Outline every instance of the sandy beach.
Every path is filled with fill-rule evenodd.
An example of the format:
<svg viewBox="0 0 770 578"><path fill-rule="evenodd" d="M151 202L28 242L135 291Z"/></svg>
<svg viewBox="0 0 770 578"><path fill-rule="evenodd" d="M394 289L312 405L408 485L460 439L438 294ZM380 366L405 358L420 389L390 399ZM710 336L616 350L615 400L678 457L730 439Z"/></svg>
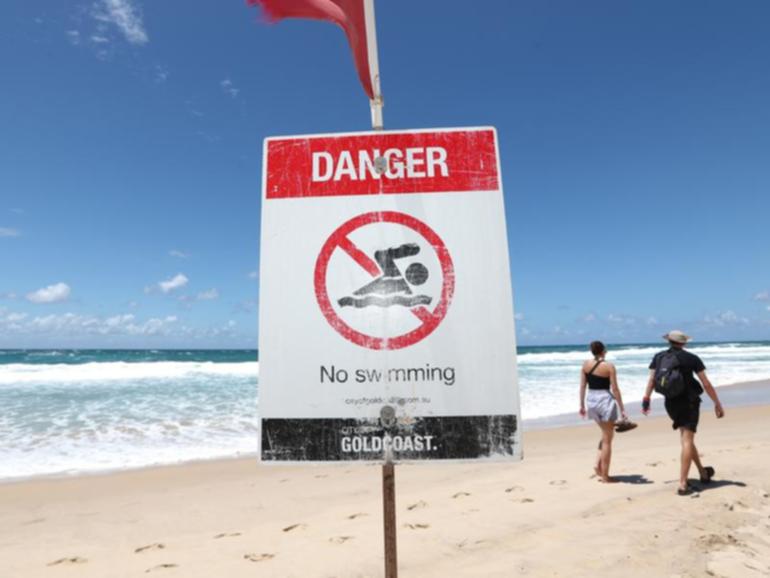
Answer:
<svg viewBox="0 0 770 578"><path fill-rule="evenodd" d="M616 436L612 472L620 482L608 485L597 482L591 471L599 429L591 424L524 432L524 462L405 465L396 468L399 575L406 577L610 576L643 577L756 577L770 575L770 460L769 406L727 407L727 418L716 421L710 401L705 400L697 441L704 463L716 467L715 481L688 498L675 495L679 452L678 437L659 408L651 418L633 415L640 428ZM43 479L0 485L0 578L74 577L101 578L153 575L186 577L374 577L383 575L380 470L378 466L261 467L253 460L226 460L73 478Z"/></svg>

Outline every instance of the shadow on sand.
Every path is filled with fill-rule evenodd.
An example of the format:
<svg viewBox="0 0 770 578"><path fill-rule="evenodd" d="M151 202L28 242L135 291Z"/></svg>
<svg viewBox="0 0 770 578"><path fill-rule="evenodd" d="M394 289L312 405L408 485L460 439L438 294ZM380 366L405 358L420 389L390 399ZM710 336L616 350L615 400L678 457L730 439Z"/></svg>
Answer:
<svg viewBox="0 0 770 578"><path fill-rule="evenodd" d="M688 484L690 484L694 491L698 493L706 491L713 490L728 486L736 486L742 488L748 486L744 482L729 480L720 480L712 479L708 484L704 484L697 479L688 479Z"/></svg>
<svg viewBox="0 0 770 578"><path fill-rule="evenodd" d="M612 477L615 481L619 483L623 483L639 485L650 484L655 483L643 475L639 474L629 474L627 475L613 475Z"/></svg>

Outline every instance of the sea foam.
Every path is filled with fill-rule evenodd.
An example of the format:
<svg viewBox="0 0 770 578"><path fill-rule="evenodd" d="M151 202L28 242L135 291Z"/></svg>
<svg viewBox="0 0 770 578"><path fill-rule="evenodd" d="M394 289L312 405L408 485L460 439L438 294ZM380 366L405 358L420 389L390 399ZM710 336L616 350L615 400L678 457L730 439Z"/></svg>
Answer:
<svg viewBox="0 0 770 578"><path fill-rule="evenodd" d="M101 471L255 454L257 448L259 363L256 352L218 351L0 351L0 479ZM590 357L586 347L521 348L517 358L522 419L530 420L563 414L577 414L581 362ZM712 383L722 385L770 378L770 343L701 344L689 349L703 358ZM609 347L608 359L616 364L620 386L625 402L640 401L649 373L648 366L652 357L664 344Z"/></svg>

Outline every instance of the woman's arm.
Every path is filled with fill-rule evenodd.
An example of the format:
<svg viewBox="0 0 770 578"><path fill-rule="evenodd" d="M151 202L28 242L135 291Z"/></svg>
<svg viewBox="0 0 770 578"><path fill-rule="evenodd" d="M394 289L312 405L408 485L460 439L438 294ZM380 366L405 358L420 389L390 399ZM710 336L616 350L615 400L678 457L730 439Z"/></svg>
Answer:
<svg viewBox="0 0 770 578"><path fill-rule="evenodd" d="M618 405L621 412L622 417L627 417L622 399L622 396L617 382L617 378L616 369L614 364L608 364L610 373L610 385L611 391Z"/></svg>
<svg viewBox="0 0 770 578"><path fill-rule="evenodd" d="M584 418L586 414L585 404L586 378L585 370L581 367L581 373L579 393L580 399L580 407L579 414Z"/></svg>

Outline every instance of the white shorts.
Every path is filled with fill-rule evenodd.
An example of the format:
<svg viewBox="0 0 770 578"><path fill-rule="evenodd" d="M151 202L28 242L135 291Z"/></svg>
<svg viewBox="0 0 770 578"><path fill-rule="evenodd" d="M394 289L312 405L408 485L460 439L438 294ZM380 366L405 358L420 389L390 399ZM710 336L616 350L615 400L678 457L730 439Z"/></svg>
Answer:
<svg viewBox="0 0 770 578"><path fill-rule="evenodd" d="M589 389L587 394L586 403L588 417L598 422L607 422L616 421L619 416L618 405L609 390L593 390Z"/></svg>

